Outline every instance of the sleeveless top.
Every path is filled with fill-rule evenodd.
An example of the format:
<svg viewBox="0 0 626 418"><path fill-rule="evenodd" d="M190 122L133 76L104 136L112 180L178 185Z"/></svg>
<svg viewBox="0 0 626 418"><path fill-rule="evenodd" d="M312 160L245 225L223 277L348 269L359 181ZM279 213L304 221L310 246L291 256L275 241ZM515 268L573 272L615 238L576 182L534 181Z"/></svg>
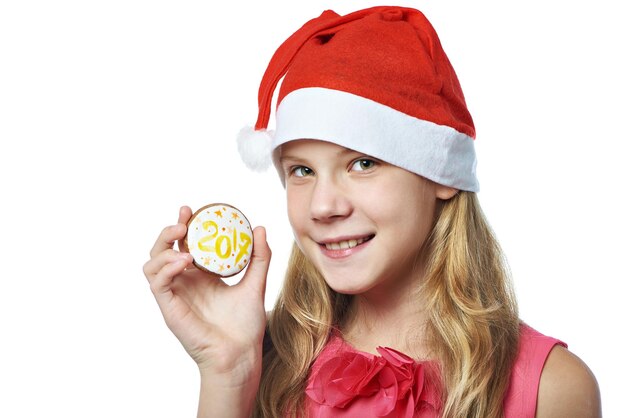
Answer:
<svg viewBox="0 0 626 418"><path fill-rule="evenodd" d="M407 355L388 347L377 347L378 355L359 351L343 340L338 333L333 333L326 346L312 365L307 385L305 403L309 418L359 418L374 417L397 418L438 418L442 406L439 388L440 379L437 364L433 361L417 362ZM540 376L546 359L555 345L567 346L563 342L543 335L523 323L520 328L519 350L511 372L509 385L504 402L504 414L506 418L534 418L535 414Z"/></svg>

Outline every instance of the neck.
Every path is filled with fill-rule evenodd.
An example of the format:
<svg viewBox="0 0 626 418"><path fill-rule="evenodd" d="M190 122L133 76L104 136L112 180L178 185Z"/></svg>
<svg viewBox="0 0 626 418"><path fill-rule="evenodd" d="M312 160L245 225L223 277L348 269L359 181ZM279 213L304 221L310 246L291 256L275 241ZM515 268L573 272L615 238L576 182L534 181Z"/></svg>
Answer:
<svg viewBox="0 0 626 418"><path fill-rule="evenodd" d="M387 286L383 289L373 289L363 294L355 295L352 300L350 310L342 327L343 337L352 345L359 350L376 354L376 347L380 346L393 348L407 354L416 359L426 359L431 357L427 342L426 327L428 316L425 311L426 301L423 293L420 288L421 278L413 277L405 283L401 281L394 281L394 286Z"/></svg>

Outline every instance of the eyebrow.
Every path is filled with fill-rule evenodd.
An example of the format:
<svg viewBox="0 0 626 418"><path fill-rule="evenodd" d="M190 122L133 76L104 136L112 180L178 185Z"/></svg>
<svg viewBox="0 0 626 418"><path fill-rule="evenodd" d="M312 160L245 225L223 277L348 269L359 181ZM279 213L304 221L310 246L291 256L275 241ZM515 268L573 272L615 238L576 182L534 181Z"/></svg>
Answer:
<svg viewBox="0 0 626 418"><path fill-rule="evenodd" d="M304 161L304 159L297 157L289 155L281 155L279 158L279 162L283 162L285 160Z"/></svg>
<svg viewBox="0 0 626 418"><path fill-rule="evenodd" d="M290 154L284 155L280 154L282 155L279 158L279 163L282 163L284 160L288 160L296 162L300 162L302 163L307 162L306 158L301 158L296 156L288 155ZM365 154L359 151L353 150L345 147L339 151L335 153L334 157L342 157L349 154Z"/></svg>

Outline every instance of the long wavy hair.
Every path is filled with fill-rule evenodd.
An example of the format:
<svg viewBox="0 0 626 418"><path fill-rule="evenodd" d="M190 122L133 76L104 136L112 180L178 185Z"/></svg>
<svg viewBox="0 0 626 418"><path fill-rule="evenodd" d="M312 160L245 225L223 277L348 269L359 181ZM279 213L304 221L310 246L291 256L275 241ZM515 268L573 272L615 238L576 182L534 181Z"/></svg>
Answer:
<svg viewBox="0 0 626 418"><path fill-rule="evenodd" d="M442 418L501 418L503 414L503 401L507 390L511 367L516 355L519 330L517 306L502 252L486 220L474 193L461 191L451 199L440 202L432 230L425 246L427 260L423 288L428 300L427 334L430 347L441 367L442 407ZM283 288L269 317L268 332L271 342L263 357L263 369L254 418L305 417L304 394L310 366L327 342L333 327L340 325L350 310L351 296L340 294L329 288L321 275L294 244Z"/></svg>

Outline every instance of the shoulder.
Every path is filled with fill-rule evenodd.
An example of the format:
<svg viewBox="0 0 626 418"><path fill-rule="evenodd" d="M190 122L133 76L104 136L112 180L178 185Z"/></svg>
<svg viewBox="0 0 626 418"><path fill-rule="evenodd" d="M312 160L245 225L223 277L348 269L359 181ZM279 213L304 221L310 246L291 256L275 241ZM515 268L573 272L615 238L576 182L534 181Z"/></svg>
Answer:
<svg viewBox="0 0 626 418"><path fill-rule="evenodd" d="M557 345L550 351L541 374L537 403L536 418L553 417L584 418L592 418L601 417L601 407L599 387L595 376L583 361L564 347Z"/></svg>

